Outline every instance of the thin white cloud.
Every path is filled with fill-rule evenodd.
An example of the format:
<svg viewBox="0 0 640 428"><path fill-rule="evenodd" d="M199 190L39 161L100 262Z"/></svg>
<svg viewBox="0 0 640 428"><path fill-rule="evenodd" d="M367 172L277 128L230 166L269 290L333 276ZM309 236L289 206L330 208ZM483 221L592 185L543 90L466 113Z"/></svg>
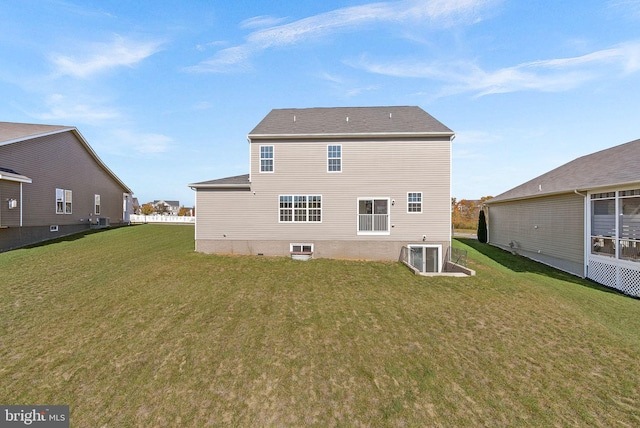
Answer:
<svg viewBox="0 0 640 428"><path fill-rule="evenodd" d="M205 61L195 66L187 68L187 70L197 72L204 72L223 73L237 71L244 71L251 69L251 65L247 61L252 54L251 49L246 46L235 46L233 47L224 49L218 52L214 58Z"/></svg>
<svg viewBox="0 0 640 428"><path fill-rule="evenodd" d="M253 55L270 48L295 45L313 39L341 32L355 31L370 25L389 24L399 25L409 22L418 23L425 22L435 27L449 26L464 20L474 22L480 19L479 12L490 5L501 0L404 0L395 2L380 2L342 8L301 19L290 23L263 28L247 35L245 43L218 52L214 57L187 69L199 72L224 72L248 69L247 63ZM247 20L242 24L247 28Z"/></svg>
<svg viewBox="0 0 640 428"><path fill-rule="evenodd" d="M195 48L199 51L205 51L213 47L213 48L221 46L226 44L228 42L222 41L213 41L208 43L202 44L197 44Z"/></svg>
<svg viewBox="0 0 640 428"><path fill-rule="evenodd" d="M455 145L485 145L502 141L503 137L497 134L479 130L462 130L460 131L456 131Z"/></svg>
<svg viewBox="0 0 640 428"><path fill-rule="evenodd" d="M361 93L376 91L380 88L376 85L369 85L371 86L363 87L359 87L348 89L345 95L348 97L353 97L363 94Z"/></svg>
<svg viewBox="0 0 640 428"><path fill-rule="evenodd" d="M118 130L114 132L114 139L110 146L110 151L121 153L133 152L144 155L158 154L169 151L173 143L173 139L163 134L149 133L138 133L128 130Z"/></svg>
<svg viewBox="0 0 640 428"><path fill-rule="evenodd" d="M116 119L120 116L119 112L111 108L102 106L97 100L88 100L65 96L61 94L55 94L48 96L43 103L48 107L48 112L30 113L30 115L46 122L61 124L71 124L75 125L79 123L92 124L98 124L110 120Z"/></svg>
<svg viewBox="0 0 640 428"><path fill-rule="evenodd" d="M267 15L263 15L250 18L245 20L240 23L240 28L247 29L258 28L262 28L274 26L279 24L286 20L286 18L280 18Z"/></svg>
<svg viewBox="0 0 640 428"><path fill-rule="evenodd" d="M501 135L484 131L472 130L462 130L460 131L456 131L456 136L452 150L452 155L454 159L479 159L486 158L485 149L492 144L503 142L503 138Z"/></svg>
<svg viewBox="0 0 640 428"><path fill-rule="evenodd" d="M341 84L345 83L343 78L340 77L329 73L327 72L321 72L316 75L319 79L327 81L331 83L337 84Z"/></svg>
<svg viewBox="0 0 640 428"><path fill-rule="evenodd" d="M99 8L94 8L90 6L84 5L79 5L71 2L63 1L56 1L56 5L70 14L77 15L83 17L87 16L91 17L95 16L100 17L105 17L112 18L116 17L113 14Z"/></svg>
<svg viewBox="0 0 640 428"><path fill-rule="evenodd" d="M208 110L214 107L214 104L208 101L202 101L195 103L192 107L193 110Z"/></svg>
<svg viewBox="0 0 640 428"><path fill-rule="evenodd" d="M608 3L609 7L619 11L622 15L628 18L635 19L640 19L640 0L610 0Z"/></svg>
<svg viewBox="0 0 640 428"><path fill-rule="evenodd" d="M470 92L480 96L491 94L524 91L560 92L569 90L598 79L609 78L616 73L624 75L640 71L640 41L631 41L611 48L575 57L533 61L499 69L494 71L486 71L473 62L426 62L406 60L391 62L376 62L363 55L359 60L348 63L353 67L377 74L399 77L427 79L440 81L446 84L440 95L449 95L457 93Z"/></svg>
<svg viewBox="0 0 640 428"><path fill-rule="evenodd" d="M55 65L57 75L67 75L79 78L85 78L100 72L118 67L131 67L159 51L162 43L157 41L138 41L122 37L117 35L112 41L91 43L81 46L82 53L75 56L56 54L51 55L51 62Z"/></svg>

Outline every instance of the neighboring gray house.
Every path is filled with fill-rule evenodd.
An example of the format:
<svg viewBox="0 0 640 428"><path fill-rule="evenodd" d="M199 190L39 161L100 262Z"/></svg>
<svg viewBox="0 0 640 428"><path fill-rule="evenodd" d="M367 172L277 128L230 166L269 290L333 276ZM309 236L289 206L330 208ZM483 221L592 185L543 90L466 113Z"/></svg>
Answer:
<svg viewBox="0 0 640 428"><path fill-rule="evenodd" d="M486 206L489 243L597 282L633 296L640 296L640 139L585 156L576 159L487 201Z"/></svg>
<svg viewBox="0 0 640 428"><path fill-rule="evenodd" d="M128 223L132 207L132 192L99 158L75 127L0 122L0 251L3 251L78 232L94 227L102 227Z"/></svg>
<svg viewBox="0 0 640 428"><path fill-rule="evenodd" d="M387 259L398 260L404 247L409 249L412 264L424 272L440 272L449 255L451 236L450 188L452 131L420 108L409 106L386 107L274 109L248 134L250 158L249 174L190 184L196 191L196 250L200 252L278 255L311 255L326 258Z"/></svg>

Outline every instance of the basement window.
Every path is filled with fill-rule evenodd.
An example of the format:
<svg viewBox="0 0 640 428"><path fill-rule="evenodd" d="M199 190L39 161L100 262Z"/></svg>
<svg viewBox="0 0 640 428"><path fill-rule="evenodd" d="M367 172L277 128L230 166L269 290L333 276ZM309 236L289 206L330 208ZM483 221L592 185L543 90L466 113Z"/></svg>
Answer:
<svg viewBox="0 0 640 428"><path fill-rule="evenodd" d="M297 243L293 243L291 244L290 245L290 252L293 253L305 254L309 254L313 252L313 244L309 243L305 244Z"/></svg>

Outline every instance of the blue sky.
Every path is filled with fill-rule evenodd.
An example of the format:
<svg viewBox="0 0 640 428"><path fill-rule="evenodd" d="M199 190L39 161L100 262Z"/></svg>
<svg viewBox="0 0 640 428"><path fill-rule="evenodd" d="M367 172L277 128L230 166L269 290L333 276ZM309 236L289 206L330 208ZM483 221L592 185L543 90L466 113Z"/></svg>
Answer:
<svg viewBox="0 0 640 428"><path fill-rule="evenodd" d="M418 105L454 130L452 197L471 199L498 194L577 157L640 138L640 0L563 1L485 0L314 1L278 2L246 1L203 1L5 0L0 10L0 121L39 123L76 126L105 163L145 202L156 199L178 200L185 206L193 205L194 195L188 183L248 173L248 133L273 108L351 106Z"/></svg>

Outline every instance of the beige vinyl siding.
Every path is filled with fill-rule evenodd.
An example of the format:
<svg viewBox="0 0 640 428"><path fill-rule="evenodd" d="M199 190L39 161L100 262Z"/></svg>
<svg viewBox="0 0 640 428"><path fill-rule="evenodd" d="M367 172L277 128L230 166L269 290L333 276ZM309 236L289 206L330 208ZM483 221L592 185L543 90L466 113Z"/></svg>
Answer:
<svg viewBox="0 0 640 428"><path fill-rule="evenodd" d="M32 183L23 183L23 226L60 225L73 225L88 222L89 215L94 211L95 194L99 194L101 198L101 217L109 217L112 224L122 222L123 212L123 189L96 161L72 132L63 132L47 136L0 146L0 157L3 167L10 168L32 179ZM72 214L56 214L55 206L56 188L73 191Z"/></svg>
<svg viewBox="0 0 640 428"><path fill-rule="evenodd" d="M287 239L303 236L313 239L421 240L423 235L435 240L448 240L450 231L450 141L434 140L429 141L421 140L401 141L379 140L293 141L270 141L274 146L274 173L259 173L258 150L252 150L251 171L253 198L258 221L250 233L259 239L269 239L275 236ZM359 197L388 198L396 202L388 208L392 227L388 236L357 235L357 206ZM278 223L278 195L322 195L322 224ZM342 144L342 173L327 173L327 146L331 144ZM407 195L409 191L423 193L423 214L407 214ZM255 142L251 145L255 148L264 143Z"/></svg>
<svg viewBox="0 0 640 428"><path fill-rule="evenodd" d="M198 189L196 193L196 246L198 251L279 254L288 254L290 242L316 243L315 252L319 256L394 258L399 255L401 246L411 243L432 243L442 245L445 259L450 240L450 138L408 139L402 141L385 139L371 140L358 139L308 140L258 140L251 143L251 190ZM306 223L279 222L279 195L320 195L322 199L322 221ZM388 235L358 235L358 198L389 198L390 228ZM260 145L274 145L274 172L260 174L259 149ZM327 145L342 145L342 172L327 172ZM407 192L422 192L422 213L407 213Z"/></svg>
<svg viewBox="0 0 640 428"><path fill-rule="evenodd" d="M251 236L252 232L259 228L261 219L255 215L255 199L249 190L223 190L199 189L196 193L196 239L206 240L211 239L246 239ZM245 229L250 231L246 233Z"/></svg>
<svg viewBox="0 0 640 428"><path fill-rule="evenodd" d="M196 229L196 250L206 252L233 252L253 254L288 254L290 242L315 243L314 254L319 257L396 258L402 246L412 243L431 243L443 245L442 257L446 258L450 240L450 140L442 139L397 141L389 140L377 140L253 141L251 156L251 190L198 189L196 193L197 218ZM357 230L358 198L387 198L396 202L389 206L391 228L388 235L360 235ZM320 195L322 199L322 223L279 223L279 195ZM259 173L259 145L274 145L274 173ZM342 145L342 173L327 172L327 145ZM423 213L407 213L407 192L421 192L423 199Z"/></svg>
<svg viewBox="0 0 640 428"><path fill-rule="evenodd" d="M500 203L490 204L488 214L489 243L511 251L509 243L514 242L513 250L517 253L581 276L584 274L584 197L573 193L567 194Z"/></svg>

